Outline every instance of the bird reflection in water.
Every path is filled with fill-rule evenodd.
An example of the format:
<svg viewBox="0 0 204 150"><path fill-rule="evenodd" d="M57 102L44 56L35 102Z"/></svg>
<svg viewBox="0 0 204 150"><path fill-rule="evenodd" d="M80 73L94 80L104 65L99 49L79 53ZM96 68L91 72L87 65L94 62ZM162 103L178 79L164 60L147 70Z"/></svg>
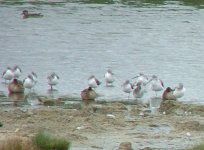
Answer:
<svg viewBox="0 0 204 150"><path fill-rule="evenodd" d="M15 106L19 106L17 105L21 103L21 102L25 102L25 97L24 93L9 93L8 96L8 100L12 102L13 102L14 107Z"/></svg>
<svg viewBox="0 0 204 150"><path fill-rule="evenodd" d="M52 98L56 98L60 95L58 95L59 93L57 89L49 89L47 92L48 96Z"/></svg>
<svg viewBox="0 0 204 150"><path fill-rule="evenodd" d="M29 92L31 93L28 93L25 97L26 100L29 105L34 106L41 104L40 103L38 99L38 95L34 92Z"/></svg>

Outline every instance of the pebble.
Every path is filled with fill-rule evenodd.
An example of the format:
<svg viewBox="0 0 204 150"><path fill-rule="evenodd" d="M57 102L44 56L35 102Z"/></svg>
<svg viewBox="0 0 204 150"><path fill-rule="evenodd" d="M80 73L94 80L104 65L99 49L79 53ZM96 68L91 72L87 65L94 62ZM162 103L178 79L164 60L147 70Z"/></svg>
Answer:
<svg viewBox="0 0 204 150"><path fill-rule="evenodd" d="M115 118L115 116L111 114L107 114L107 117L111 118Z"/></svg>
<svg viewBox="0 0 204 150"><path fill-rule="evenodd" d="M185 134L189 137L192 135L190 134L192 133L188 132Z"/></svg>

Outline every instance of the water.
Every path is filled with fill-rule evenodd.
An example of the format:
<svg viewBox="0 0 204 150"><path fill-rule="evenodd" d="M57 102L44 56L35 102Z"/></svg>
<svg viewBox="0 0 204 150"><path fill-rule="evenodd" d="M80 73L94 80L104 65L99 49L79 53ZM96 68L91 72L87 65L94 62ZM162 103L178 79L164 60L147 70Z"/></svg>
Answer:
<svg viewBox="0 0 204 150"><path fill-rule="evenodd" d="M156 114L159 112L160 102L161 104L162 99L159 97L151 97L149 101L149 107L151 111L151 113Z"/></svg>
<svg viewBox="0 0 204 150"><path fill-rule="evenodd" d="M163 80L165 87L170 86L172 87L179 82L182 82L187 90L185 96L179 101L191 101L197 103L203 103L204 92L202 92L204 73L204 62L203 58L204 53L203 49L204 45L204 15L203 4L195 3L188 1L121 1L61 1L51 2L43 1L39 2L19 1L8 1L0 0L0 7L0 73L8 66L19 65L23 71L22 80L32 71L38 73L38 82L34 90L40 94L47 94L48 90L47 79L47 75L51 72L56 72L60 78L60 83L55 87L58 91L58 95L66 95L78 97L80 93L87 85L87 78L93 74L103 83L96 91L100 95L99 99L127 99L127 96L122 90L121 86L125 79L129 79L142 72L148 75L156 74ZM113 87L105 87L104 78L104 73L110 67L115 74L116 80ZM44 18L36 18L22 19L21 12L25 9L34 12L39 12L43 14ZM7 93L7 88L4 84L0 84L0 91ZM143 98L148 99L155 94L149 91ZM132 94L130 99L133 99Z"/></svg>

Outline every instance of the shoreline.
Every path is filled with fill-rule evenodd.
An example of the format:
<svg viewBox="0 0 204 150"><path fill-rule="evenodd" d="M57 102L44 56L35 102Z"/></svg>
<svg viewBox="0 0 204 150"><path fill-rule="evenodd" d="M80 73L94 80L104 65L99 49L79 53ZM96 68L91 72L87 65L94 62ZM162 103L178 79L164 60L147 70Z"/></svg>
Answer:
<svg viewBox="0 0 204 150"><path fill-rule="evenodd" d="M204 140L204 106L189 104L173 101L166 101L162 103L158 112L154 114L149 110L149 106L145 104L124 104L120 102L96 103L77 103L68 103L64 106L60 105L53 105L54 103L48 103L45 105L39 105L39 107L20 107L12 106L14 109L0 109L1 116L0 117L0 121L3 125L0 129L1 132L0 137L0 142L6 137L19 136L23 138L31 138L41 130L46 131L52 134L69 140L72 144L72 150L83 150L87 149L91 150L110 149L116 149L123 142L131 142L132 144L133 150L144 149L145 147L161 149L185 149ZM191 136L187 136L189 132Z"/></svg>
<svg viewBox="0 0 204 150"><path fill-rule="evenodd" d="M83 101L80 96L80 94L77 96L72 96L67 94L65 95L54 95L46 94L44 95L33 92L24 94L25 93L16 93L5 95L7 94L2 91L0 91L0 104L1 106L1 102L20 102L32 100L37 100L42 101L40 100L49 101L60 101L63 103L66 101L70 101L83 102ZM137 100L133 98L128 99L120 98L116 98L112 99L102 98L100 95L93 101L99 104L108 103L118 103L116 102L122 103L128 105L134 105L140 103L148 104L151 100L152 99L162 99L159 97L151 97L148 99L143 99ZM183 100L178 99L177 102L179 102L185 104L200 105L204 106L204 102L197 101ZM30 105L29 103L28 105ZM38 105L37 103L36 105ZM40 102L39 103L40 105Z"/></svg>

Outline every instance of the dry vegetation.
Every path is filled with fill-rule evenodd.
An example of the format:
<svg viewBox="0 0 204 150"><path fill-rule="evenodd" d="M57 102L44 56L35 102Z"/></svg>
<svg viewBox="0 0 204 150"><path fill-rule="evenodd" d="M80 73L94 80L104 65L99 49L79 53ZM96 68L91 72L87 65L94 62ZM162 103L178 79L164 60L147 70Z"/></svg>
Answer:
<svg viewBox="0 0 204 150"><path fill-rule="evenodd" d="M70 142L66 141L66 140L61 138L57 138L47 133L41 132L40 132L33 137L34 138L23 139L23 137L18 136L14 136L3 139L3 140L0 145L0 150L68 150L70 147Z"/></svg>
<svg viewBox="0 0 204 150"><path fill-rule="evenodd" d="M17 108L8 110L0 109L0 121L3 125L0 129L0 150L39 150L35 143L39 142L33 142L34 137L41 131L45 131L54 135L50 140L53 144L56 139L64 139L71 142L73 148L84 147L92 150L92 147L98 147L101 149L108 149L106 145L110 145L109 150L118 147L120 142L131 142L134 150L138 150L138 146L143 147L147 146L141 142L146 141L150 141L154 140L170 142L175 139L181 140L179 142L175 141L172 143L179 145L187 140L186 132L191 134L190 139L187 143L189 147L203 141L204 139L204 106L188 105L175 102L172 103L168 101L161 105L161 109L159 114L153 115L148 111L148 106L144 105L127 105L120 103L110 103L100 104L84 105L80 108L76 109L72 108L65 108L54 106L49 107L45 106L36 108L28 109ZM144 127L148 130L153 128L157 131L163 126L169 128L170 132L167 134L163 132L145 132L139 127ZM200 150L196 147L190 150ZM111 138L118 140L111 142ZM41 135L38 139L43 140ZM166 114L161 113L166 110ZM187 115L186 112L192 112ZM203 145L200 146L202 149Z"/></svg>

